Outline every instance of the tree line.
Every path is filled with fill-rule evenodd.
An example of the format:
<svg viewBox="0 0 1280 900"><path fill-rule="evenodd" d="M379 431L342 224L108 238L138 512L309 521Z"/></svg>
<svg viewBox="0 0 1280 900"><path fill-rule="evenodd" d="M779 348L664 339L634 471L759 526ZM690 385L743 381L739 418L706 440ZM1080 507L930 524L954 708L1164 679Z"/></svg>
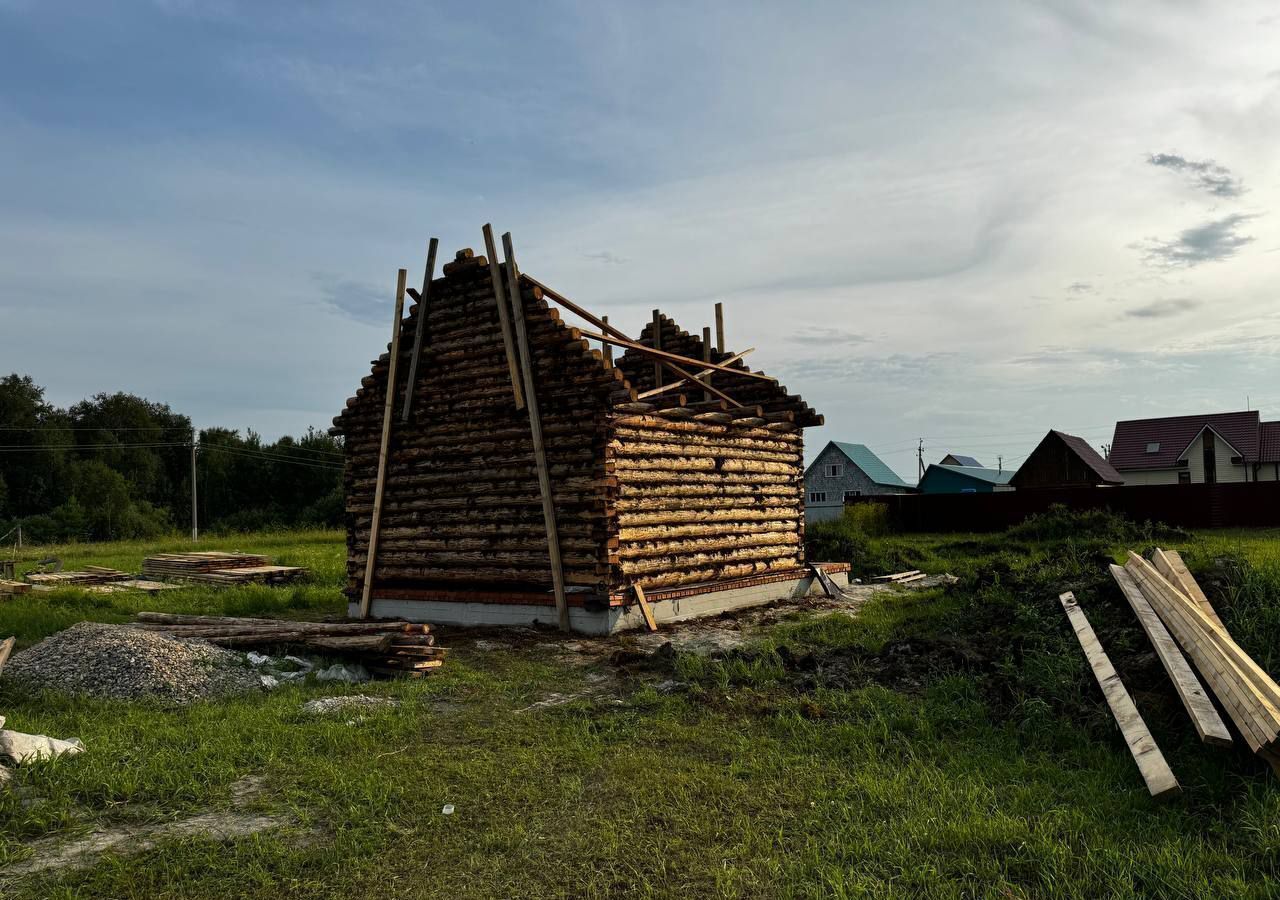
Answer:
<svg viewBox="0 0 1280 900"><path fill-rule="evenodd" d="M21 524L24 540L32 543L153 537L191 527L191 447L194 439L197 449L196 482L200 530L236 531L275 527L330 526L340 525L343 505L341 440L311 428L305 435L265 442L255 432L211 427L194 436L191 419L162 404L122 392L100 393L62 410L46 401L44 389L27 376L12 374L0 379L0 537Z"/></svg>

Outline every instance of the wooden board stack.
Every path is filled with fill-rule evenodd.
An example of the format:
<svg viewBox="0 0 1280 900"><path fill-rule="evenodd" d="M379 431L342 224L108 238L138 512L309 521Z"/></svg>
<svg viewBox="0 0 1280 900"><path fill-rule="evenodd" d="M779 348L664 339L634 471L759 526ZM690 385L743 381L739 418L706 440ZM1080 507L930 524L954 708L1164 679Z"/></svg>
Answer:
<svg viewBox="0 0 1280 900"><path fill-rule="evenodd" d="M31 591L31 584L24 582L5 580L0 580L0 596L24 594Z"/></svg>
<svg viewBox="0 0 1280 900"><path fill-rule="evenodd" d="M26 581L33 585L52 588L61 587L80 587L127 580L133 577L128 573L104 567L94 566L86 566L80 570L44 573L34 572L24 575Z"/></svg>
<svg viewBox="0 0 1280 900"><path fill-rule="evenodd" d="M393 621L376 621L327 623L266 619L171 614L154 612L138 613L136 627L184 638L200 639L229 648L263 647L285 645L322 653L338 653L355 658L372 671L386 675L402 674L417 677L441 666L448 650L436 646L428 625Z"/></svg>
<svg viewBox="0 0 1280 900"><path fill-rule="evenodd" d="M271 565L270 557L256 554L204 551L203 552L159 554L144 558L141 574L149 578L165 578L200 583L230 585L251 583L282 584L295 580L307 571L302 567L280 566Z"/></svg>
<svg viewBox="0 0 1280 900"><path fill-rule="evenodd" d="M1231 637L1208 605L1208 601L1180 560L1172 554L1156 550L1156 566L1130 551L1125 567L1147 601L1193 662L1207 685L1225 709L1250 748L1280 773L1280 687Z"/></svg>

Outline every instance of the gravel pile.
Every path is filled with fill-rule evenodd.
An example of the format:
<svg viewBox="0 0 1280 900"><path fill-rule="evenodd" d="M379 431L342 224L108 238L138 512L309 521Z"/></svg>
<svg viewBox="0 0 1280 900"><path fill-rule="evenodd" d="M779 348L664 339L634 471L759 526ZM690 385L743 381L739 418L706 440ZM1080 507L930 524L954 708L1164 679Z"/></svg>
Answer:
<svg viewBox="0 0 1280 900"><path fill-rule="evenodd" d="M4 676L34 686L75 694L118 699L154 698L179 704L261 689L260 675L245 666L244 655L197 640L187 640L124 626L82 622L51 636L28 649L13 656L4 669Z"/></svg>

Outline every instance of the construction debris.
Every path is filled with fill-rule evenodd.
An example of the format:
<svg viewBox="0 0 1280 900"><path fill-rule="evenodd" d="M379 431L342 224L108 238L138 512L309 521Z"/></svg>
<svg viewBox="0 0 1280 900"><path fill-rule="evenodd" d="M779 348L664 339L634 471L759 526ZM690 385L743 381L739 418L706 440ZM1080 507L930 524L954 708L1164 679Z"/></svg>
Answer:
<svg viewBox="0 0 1280 900"><path fill-rule="evenodd" d="M26 581L33 585L49 588L72 587L82 587L129 580L132 576L128 573L109 568L96 566L85 566L82 570L50 572L32 572L25 575Z"/></svg>
<svg viewBox="0 0 1280 900"><path fill-rule="evenodd" d="M83 752L85 748L82 742L77 738L63 740L41 735L27 734L0 728L0 760L16 765L32 761ZM0 719L1 726L4 719Z"/></svg>
<svg viewBox="0 0 1280 900"><path fill-rule="evenodd" d="M32 590L29 583L7 580L0 580L0 596L10 596L28 593Z"/></svg>
<svg viewBox="0 0 1280 900"><path fill-rule="evenodd" d="M919 570L910 570L908 571L891 574L877 576L872 580L899 583L918 580L928 576Z"/></svg>
<svg viewBox="0 0 1280 900"><path fill-rule="evenodd" d="M442 665L447 649L438 647L428 625L394 621L372 621L337 623L306 622L287 620L181 615L144 611L138 614L136 628L182 638L201 639L223 647L236 648L288 645L326 653L342 653L356 657L371 671L381 674L402 674L418 676Z"/></svg>
<svg viewBox="0 0 1280 900"><path fill-rule="evenodd" d="M1181 792L1178 783L1127 691L1102 647L1084 613L1071 592L1062 593L1059 598L1101 689L1151 795L1157 798L1173 795Z"/></svg>
<svg viewBox="0 0 1280 900"><path fill-rule="evenodd" d="M243 655L207 643L177 639L170 635L150 633L130 626L80 622L14 655L5 669L4 676L34 688L111 699L153 698L179 704L260 690L259 674L244 665Z"/></svg>
<svg viewBox="0 0 1280 900"><path fill-rule="evenodd" d="M303 567L272 565L270 558L262 555L235 552L203 551L202 552L157 554L143 559L142 574L149 578L164 578L189 582L226 585L252 583L283 584L297 579L308 571Z"/></svg>

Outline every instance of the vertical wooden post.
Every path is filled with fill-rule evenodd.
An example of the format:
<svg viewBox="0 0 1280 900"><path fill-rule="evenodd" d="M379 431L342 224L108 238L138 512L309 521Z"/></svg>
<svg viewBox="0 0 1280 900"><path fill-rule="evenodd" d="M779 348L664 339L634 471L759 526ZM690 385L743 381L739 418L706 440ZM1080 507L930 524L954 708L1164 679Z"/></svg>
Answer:
<svg viewBox="0 0 1280 900"><path fill-rule="evenodd" d="M490 270L491 282L497 302L500 326L503 338L506 357L517 410L526 408L512 328L510 309L506 300L504 287L491 225L487 223L482 228Z"/></svg>
<svg viewBox="0 0 1280 900"><path fill-rule="evenodd" d="M400 339L407 274L407 269L398 269L393 329L389 357L382 428L373 506L367 550L367 558L359 611L360 618L369 618L378 538L382 508L395 392Z"/></svg>
<svg viewBox="0 0 1280 900"><path fill-rule="evenodd" d="M529 416L534 453L547 535L553 587L560 629L565 632L570 630L569 616L552 490L535 387L532 362L517 269L510 232L503 235L508 294L512 307L512 318L523 374L525 401Z"/></svg>
<svg viewBox="0 0 1280 900"><path fill-rule="evenodd" d="M661 312L654 308L653 313L651 338L653 349L662 349ZM660 360L655 360L654 365L654 387L657 388L664 384L663 370L663 366Z"/></svg>
<svg viewBox="0 0 1280 900"><path fill-rule="evenodd" d="M715 317L716 341L716 348L717 354L723 356L725 352L725 336L723 306L722 302L716 302L714 307Z"/></svg>
<svg viewBox="0 0 1280 900"><path fill-rule="evenodd" d="M422 346L424 340L425 326L428 310L427 306L430 287L434 276L435 262L439 239L432 237L429 242L427 259L422 288L419 295L417 320L401 419L402 423L408 423L410 416Z"/></svg>
<svg viewBox="0 0 1280 900"><path fill-rule="evenodd" d="M607 364L613 366L613 345L606 343L602 343L602 350L604 359ZM604 331L608 334L608 316L606 315L601 317L601 321L604 327Z"/></svg>
<svg viewBox="0 0 1280 900"><path fill-rule="evenodd" d="M710 326L704 326L702 335L703 341L703 362L711 362L711 330ZM704 388L704 401L709 401L713 398L710 390ZM708 372L703 379L705 383L709 386L712 375Z"/></svg>

